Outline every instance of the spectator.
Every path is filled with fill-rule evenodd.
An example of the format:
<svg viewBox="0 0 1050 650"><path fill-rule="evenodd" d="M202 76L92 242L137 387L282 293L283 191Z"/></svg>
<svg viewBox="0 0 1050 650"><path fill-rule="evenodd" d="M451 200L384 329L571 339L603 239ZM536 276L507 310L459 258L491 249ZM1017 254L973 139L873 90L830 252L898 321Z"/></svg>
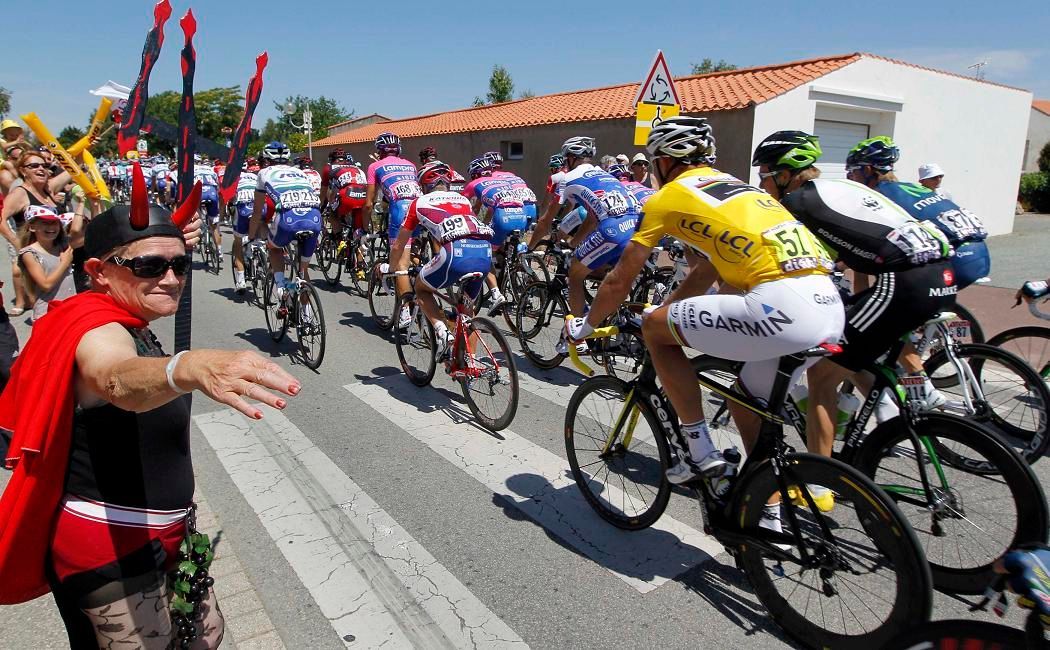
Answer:
<svg viewBox="0 0 1050 650"><path fill-rule="evenodd" d="M21 126L13 120L9 119L5 119L0 124L0 141L1 139L4 146L21 138L24 132Z"/></svg>
<svg viewBox="0 0 1050 650"><path fill-rule="evenodd" d="M927 163L919 167L919 183L927 188L932 190L937 194L949 200L953 200L952 195L942 188L944 172L938 164L934 163Z"/></svg>
<svg viewBox="0 0 1050 650"><path fill-rule="evenodd" d="M7 194L23 182L19 176L16 165L19 158L22 154L30 148L24 140L18 140L4 145L5 159L0 165L0 194Z"/></svg>
<svg viewBox="0 0 1050 650"><path fill-rule="evenodd" d="M649 171L650 165L648 161L643 153L637 153L631 161L630 166L634 181L653 189L653 182Z"/></svg>
<svg viewBox="0 0 1050 650"><path fill-rule="evenodd" d="M49 302L53 300L63 300L76 294L72 267L73 251L56 210L48 206L30 205L25 209L26 223L22 231L19 263L22 267L27 294L32 302L33 323L47 312ZM73 226L82 228L82 215L78 215Z"/></svg>
<svg viewBox="0 0 1050 650"><path fill-rule="evenodd" d="M601 169L607 171L609 167L616 163L616 158L611 155L606 155L601 157L600 161L600 165Z"/></svg>
<svg viewBox="0 0 1050 650"><path fill-rule="evenodd" d="M621 153L616 156L616 162L625 166L625 167L629 165L629 159L627 155Z"/></svg>

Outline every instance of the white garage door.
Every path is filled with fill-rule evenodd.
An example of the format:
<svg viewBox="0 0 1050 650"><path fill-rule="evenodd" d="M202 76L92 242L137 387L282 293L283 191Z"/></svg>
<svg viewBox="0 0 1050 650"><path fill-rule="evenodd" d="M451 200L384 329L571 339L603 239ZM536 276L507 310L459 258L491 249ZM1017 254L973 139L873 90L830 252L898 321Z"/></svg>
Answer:
<svg viewBox="0 0 1050 650"><path fill-rule="evenodd" d="M844 164L848 153L857 143L869 137L869 125L865 124L843 122L817 119L814 124L814 132L820 139L820 145L823 151L821 162L818 166L821 170L824 177L835 178L845 178Z"/></svg>

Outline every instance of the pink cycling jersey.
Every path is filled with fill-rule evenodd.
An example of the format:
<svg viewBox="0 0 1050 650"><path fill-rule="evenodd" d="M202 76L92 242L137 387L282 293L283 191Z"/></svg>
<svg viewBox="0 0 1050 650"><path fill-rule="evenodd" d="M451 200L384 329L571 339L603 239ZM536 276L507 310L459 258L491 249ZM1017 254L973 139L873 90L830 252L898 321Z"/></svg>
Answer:
<svg viewBox="0 0 1050 650"><path fill-rule="evenodd" d="M395 156L388 156L370 164L367 170L367 184L372 185L378 182L385 198L390 202L407 199L413 199L423 194L416 178L416 167L411 161Z"/></svg>

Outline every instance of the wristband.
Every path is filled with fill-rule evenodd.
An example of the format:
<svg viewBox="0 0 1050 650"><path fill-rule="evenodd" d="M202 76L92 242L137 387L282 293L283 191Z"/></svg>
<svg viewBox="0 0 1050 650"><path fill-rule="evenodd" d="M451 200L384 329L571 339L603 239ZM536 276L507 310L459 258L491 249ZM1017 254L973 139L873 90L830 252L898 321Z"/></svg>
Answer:
<svg viewBox="0 0 1050 650"><path fill-rule="evenodd" d="M170 388L178 394L184 394L188 392L176 385L173 375L178 362L181 356L186 353L186 350L174 354L166 365L165 371L167 382Z"/></svg>

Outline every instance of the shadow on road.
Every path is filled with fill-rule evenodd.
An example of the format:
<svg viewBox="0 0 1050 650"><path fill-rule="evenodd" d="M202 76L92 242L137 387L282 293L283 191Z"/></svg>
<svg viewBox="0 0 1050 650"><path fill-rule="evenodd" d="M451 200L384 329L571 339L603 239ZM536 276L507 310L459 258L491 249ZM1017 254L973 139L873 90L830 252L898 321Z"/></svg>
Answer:
<svg viewBox="0 0 1050 650"><path fill-rule="evenodd" d="M247 342L256 348L261 354L268 355L272 358L294 354L299 346L287 334L280 342L274 342L267 329L261 328L254 328L243 332L239 332L234 335Z"/></svg>

